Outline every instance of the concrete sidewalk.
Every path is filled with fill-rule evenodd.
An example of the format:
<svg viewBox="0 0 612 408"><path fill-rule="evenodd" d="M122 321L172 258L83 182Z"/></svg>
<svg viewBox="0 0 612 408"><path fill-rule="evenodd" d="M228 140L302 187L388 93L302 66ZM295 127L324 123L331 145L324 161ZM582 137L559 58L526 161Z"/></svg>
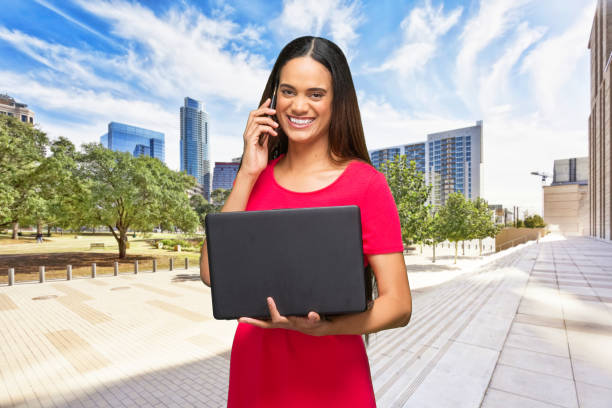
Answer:
<svg viewBox="0 0 612 408"><path fill-rule="evenodd" d="M372 335L368 352L379 407L608 407L612 406L612 245L584 238L553 239L527 244L481 259L463 259L458 268L441 261L438 267L422 273L412 257L407 268L414 292L414 317L407 327ZM236 323L212 320L210 292L200 281L197 269L186 271L148 273L0 287L0 406L46 407L225 406L230 348Z"/></svg>

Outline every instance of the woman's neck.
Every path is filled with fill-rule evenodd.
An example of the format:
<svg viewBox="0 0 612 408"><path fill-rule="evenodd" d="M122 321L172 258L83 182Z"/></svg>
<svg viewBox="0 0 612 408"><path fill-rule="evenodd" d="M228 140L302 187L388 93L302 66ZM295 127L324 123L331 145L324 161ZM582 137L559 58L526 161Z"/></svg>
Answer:
<svg viewBox="0 0 612 408"><path fill-rule="evenodd" d="M322 137L318 142L314 143L304 144L293 143L289 142L287 153L283 159L285 168L291 172L297 171L302 172L314 171L337 166L330 157L328 139Z"/></svg>

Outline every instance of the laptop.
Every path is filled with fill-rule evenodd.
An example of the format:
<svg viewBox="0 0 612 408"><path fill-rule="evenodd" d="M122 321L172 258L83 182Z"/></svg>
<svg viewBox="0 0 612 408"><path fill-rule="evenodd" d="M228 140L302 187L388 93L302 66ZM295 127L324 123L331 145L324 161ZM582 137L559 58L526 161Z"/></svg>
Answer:
<svg viewBox="0 0 612 408"><path fill-rule="evenodd" d="M215 319L236 319L240 317L269 318L269 311L266 300L268 296L273 297L280 314L286 316L306 316L311 310L323 315L335 315L366 311L365 279L360 212L358 205L346 206L217 213L207 215L205 220L213 309Z"/></svg>

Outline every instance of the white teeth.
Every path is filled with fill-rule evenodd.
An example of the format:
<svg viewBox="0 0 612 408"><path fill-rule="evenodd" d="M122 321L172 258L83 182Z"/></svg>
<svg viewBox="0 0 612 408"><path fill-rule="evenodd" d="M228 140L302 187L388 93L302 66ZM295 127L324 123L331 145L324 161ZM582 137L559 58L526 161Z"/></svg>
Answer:
<svg viewBox="0 0 612 408"><path fill-rule="evenodd" d="M289 117L289 120L293 123L300 125L303 125L311 123L314 120L312 119L299 119L291 117Z"/></svg>

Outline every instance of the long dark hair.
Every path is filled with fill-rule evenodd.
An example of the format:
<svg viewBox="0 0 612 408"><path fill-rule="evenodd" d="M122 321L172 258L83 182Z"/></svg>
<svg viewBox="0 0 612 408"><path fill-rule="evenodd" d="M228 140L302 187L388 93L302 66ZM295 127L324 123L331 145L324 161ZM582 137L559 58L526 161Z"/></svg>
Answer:
<svg viewBox="0 0 612 408"><path fill-rule="evenodd" d="M365 141L357 97L349 66L345 56L338 46L325 38L308 36L303 36L295 39L286 45L281 51L270 74L261 98L260 106L267 98L271 98L280 78L280 72L286 63L292 59L300 57L309 57L326 67L331 74L333 91L332 109L329 132L329 148L330 158L334 161L344 162L353 159L359 159L371 164ZM268 158L271 160L288 151L288 139L282 128L277 128L278 137L268 137Z"/></svg>
<svg viewBox="0 0 612 408"><path fill-rule="evenodd" d="M345 56L341 49L334 43L324 38L309 36L295 38L282 49L269 76L259 104L263 104L267 98L271 98L280 78L280 72L287 62L297 57L309 57L326 67L331 74L333 91L332 109L329 132L329 147L328 154L333 162L346 162L356 158L371 165L371 161L367 150L357 97L349 66ZM276 129L279 137L268 137L268 162L287 152L288 148L288 137L280 127ZM375 281L371 266L369 264L364 271L366 283L366 298L369 305L373 299L376 289ZM369 338L366 334L366 344Z"/></svg>

